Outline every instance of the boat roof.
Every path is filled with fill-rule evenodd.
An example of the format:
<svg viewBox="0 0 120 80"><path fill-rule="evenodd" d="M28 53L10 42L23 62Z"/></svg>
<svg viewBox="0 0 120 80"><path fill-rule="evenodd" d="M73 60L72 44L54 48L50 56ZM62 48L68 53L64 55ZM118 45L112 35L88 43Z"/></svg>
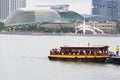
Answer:
<svg viewBox="0 0 120 80"><path fill-rule="evenodd" d="M62 46L61 49L108 49L109 46Z"/></svg>

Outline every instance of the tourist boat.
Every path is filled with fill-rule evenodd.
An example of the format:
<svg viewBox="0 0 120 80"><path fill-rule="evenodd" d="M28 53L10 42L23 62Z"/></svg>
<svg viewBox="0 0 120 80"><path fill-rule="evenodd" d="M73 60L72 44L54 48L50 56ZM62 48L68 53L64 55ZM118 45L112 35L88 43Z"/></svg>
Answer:
<svg viewBox="0 0 120 80"><path fill-rule="evenodd" d="M83 47L69 46L62 46L64 47L60 47L60 49L55 49L57 48L50 50L50 55L48 56L49 60L56 60L69 61L73 61L88 62L97 62L102 63L106 62L107 58L108 58L113 55L112 54L112 53L108 51L109 46L91 46Z"/></svg>

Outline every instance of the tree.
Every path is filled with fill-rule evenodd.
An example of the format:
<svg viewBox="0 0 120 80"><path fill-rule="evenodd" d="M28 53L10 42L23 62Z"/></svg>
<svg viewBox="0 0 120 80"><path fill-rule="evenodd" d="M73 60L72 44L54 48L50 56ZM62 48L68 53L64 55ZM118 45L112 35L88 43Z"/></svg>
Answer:
<svg viewBox="0 0 120 80"><path fill-rule="evenodd" d="M65 33L72 32L74 32L74 28L70 27L61 27L60 30Z"/></svg>
<svg viewBox="0 0 120 80"><path fill-rule="evenodd" d="M0 22L0 32L4 27L4 23L2 22Z"/></svg>
<svg viewBox="0 0 120 80"><path fill-rule="evenodd" d="M28 31L37 31L38 29L39 28L35 25L29 25L27 28Z"/></svg>
<svg viewBox="0 0 120 80"><path fill-rule="evenodd" d="M120 34L120 21L117 21L117 25L116 28L117 32L119 32Z"/></svg>

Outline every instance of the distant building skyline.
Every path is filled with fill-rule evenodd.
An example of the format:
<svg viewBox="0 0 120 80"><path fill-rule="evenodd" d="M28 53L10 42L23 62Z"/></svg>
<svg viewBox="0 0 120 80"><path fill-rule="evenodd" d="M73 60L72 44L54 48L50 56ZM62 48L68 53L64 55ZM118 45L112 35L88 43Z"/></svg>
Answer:
<svg viewBox="0 0 120 80"><path fill-rule="evenodd" d="M92 11L92 15L96 15L99 16L99 21L100 19L107 20L119 20L120 18L120 0L92 0L93 7Z"/></svg>
<svg viewBox="0 0 120 80"><path fill-rule="evenodd" d="M80 14L92 14L92 10L91 12L92 8L92 0L27 0L27 7L35 7L37 5L53 5L66 4L70 5L69 10L71 10L79 13Z"/></svg>
<svg viewBox="0 0 120 80"><path fill-rule="evenodd" d="M0 0L0 20L2 21L6 19L9 14L19 8L27 7L26 6L26 0Z"/></svg>
<svg viewBox="0 0 120 80"><path fill-rule="evenodd" d="M31 0L0 0L0 20L2 20L6 19L9 14L13 11L14 11L19 8L25 8L25 7L29 8L33 7L32 8L37 6L38 5L55 5L50 8L53 9L51 8L58 10L62 7L60 6L63 5L65 6L62 6L63 9L66 10L69 8L69 10L74 11L82 15L86 15L84 14L90 15L97 19L101 20L105 19L103 20L120 20L120 0L83 0L85 1L81 0L66 0L68 1L64 0L56 0L58 1L54 0L33 0L35 1ZM94 20L93 17L92 19Z"/></svg>

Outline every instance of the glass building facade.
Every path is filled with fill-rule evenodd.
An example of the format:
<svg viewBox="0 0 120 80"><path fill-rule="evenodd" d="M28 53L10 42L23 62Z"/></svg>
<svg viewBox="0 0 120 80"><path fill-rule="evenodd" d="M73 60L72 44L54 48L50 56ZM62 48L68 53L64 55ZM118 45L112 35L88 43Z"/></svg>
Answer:
<svg viewBox="0 0 120 80"><path fill-rule="evenodd" d="M73 11L66 11L64 12L57 12L60 14L62 22L63 21L82 21L83 17L79 14Z"/></svg>
<svg viewBox="0 0 120 80"><path fill-rule="evenodd" d="M46 23L67 23L76 21L80 21L80 23L83 19L83 17L79 14L77 12L71 11L68 10L69 6L70 5L65 4L67 5L41 5L37 7L31 8L22 8L14 11L9 15L5 21L5 26L11 26L22 25L26 25L39 24L39 25L44 23L48 24ZM45 8L48 7L50 8ZM16 7L15 5L14 7Z"/></svg>
<svg viewBox="0 0 120 80"><path fill-rule="evenodd" d="M5 22L5 26L18 25L27 24L38 23L42 23L46 22L53 21L60 19L60 15L55 11L50 9L29 9L23 8L25 9L20 9L13 12L13 13L9 15Z"/></svg>
<svg viewBox="0 0 120 80"><path fill-rule="evenodd" d="M101 20L119 20L119 18L120 14L119 16L120 8L120 0L92 0L93 9L92 10L92 15L96 15L100 17L98 18Z"/></svg>
<svg viewBox="0 0 120 80"><path fill-rule="evenodd" d="M26 0L0 0L0 19L4 20L5 19L6 19L9 14L19 8L23 8L26 7Z"/></svg>
<svg viewBox="0 0 120 80"><path fill-rule="evenodd" d="M40 24L50 22L60 21L64 22L77 21L82 21L83 17L79 14L75 12L72 11L58 12L52 9L38 8L26 9L28 8L22 8L20 9L15 11L8 16L5 22L5 26L12 26L17 25L32 24L38 24L36 23Z"/></svg>

